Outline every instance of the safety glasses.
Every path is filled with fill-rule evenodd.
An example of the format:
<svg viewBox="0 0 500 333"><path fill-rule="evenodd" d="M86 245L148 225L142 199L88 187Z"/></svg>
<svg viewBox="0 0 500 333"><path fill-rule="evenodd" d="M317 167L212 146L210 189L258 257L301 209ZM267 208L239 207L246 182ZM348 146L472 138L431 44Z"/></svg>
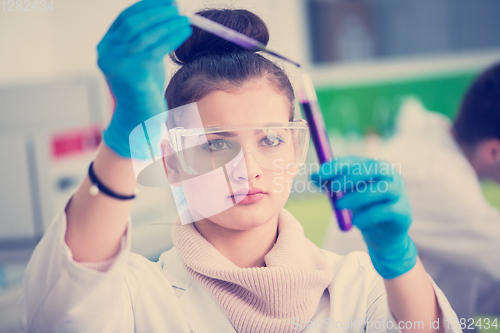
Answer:
<svg viewBox="0 0 500 333"><path fill-rule="evenodd" d="M180 164L184 172L191 175L202 175L222 167L234 168L244 162L246 154L251 154L254 161L263 169L282 171L287 169L300 167L305 161L309 140L309 129L305 120L291 122L246 124L235 126L223 126L200 128L190 128L176 127L168 130L168 134L170 145L176 153Z"/></svg>

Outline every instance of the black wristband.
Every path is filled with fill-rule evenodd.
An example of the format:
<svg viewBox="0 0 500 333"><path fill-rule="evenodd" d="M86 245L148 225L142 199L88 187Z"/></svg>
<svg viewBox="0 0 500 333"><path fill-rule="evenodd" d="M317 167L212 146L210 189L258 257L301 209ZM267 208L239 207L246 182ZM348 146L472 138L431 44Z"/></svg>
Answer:
<svg viewBox="0 0 500 333"><path fill-rule="evenodd" d="M127 196L123 195L117 194L104 185L103 183L99 181L93 170L93 163L92 161L89 167L88 174L90 179L93 184L89 190L91 195L96 196L99 192L99 191L106 195L119 200L130 200L135 198L136 196L135 194Z"/></svg>

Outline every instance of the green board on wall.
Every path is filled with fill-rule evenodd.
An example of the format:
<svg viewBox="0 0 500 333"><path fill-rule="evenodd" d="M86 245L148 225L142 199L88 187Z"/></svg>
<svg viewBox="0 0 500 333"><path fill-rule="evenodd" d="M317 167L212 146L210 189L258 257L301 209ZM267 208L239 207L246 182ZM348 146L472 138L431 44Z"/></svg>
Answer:
<svg viewBox="0 0 500 333"><path fill-rule="evenodd" d="M478 72L461 72L428 77L410 78L405 80L374 82L345 86L324 86L316 87L319 103L323 113L326 125L329 130L339 130L343 135L353 131L362 135L372 132L384 134L388 133L403 97L411 95L418 97L427 109L442 113L452 119L460 105L462 96Z"/></svg>

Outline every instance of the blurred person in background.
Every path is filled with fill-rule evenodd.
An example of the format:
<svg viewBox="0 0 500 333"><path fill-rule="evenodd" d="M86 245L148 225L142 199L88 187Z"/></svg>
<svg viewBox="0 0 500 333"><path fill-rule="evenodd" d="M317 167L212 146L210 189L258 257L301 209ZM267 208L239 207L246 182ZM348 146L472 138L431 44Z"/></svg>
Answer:
<svg viewBox="0 0 500 333"><path fill-rule="evenodd" d="M428 272L448 297L459 318L470 319L477 315L500 315L500 212L487 201L482 192L480 180L487 179L500 183L500 62L485 71L476 79L466 93L458 114L453 124L446 118L439 114L427 111L417 101L410 99L402 107L398 121L398 132L381 151L379 158L391 161L396 169L400 168L407 187L415 220L409 233L417 245L419 254ZM324 248L342 254L358 250L366 250L361 233L356 228L347 233L340 231L334 220L330 225L325 238Z"/></svg>

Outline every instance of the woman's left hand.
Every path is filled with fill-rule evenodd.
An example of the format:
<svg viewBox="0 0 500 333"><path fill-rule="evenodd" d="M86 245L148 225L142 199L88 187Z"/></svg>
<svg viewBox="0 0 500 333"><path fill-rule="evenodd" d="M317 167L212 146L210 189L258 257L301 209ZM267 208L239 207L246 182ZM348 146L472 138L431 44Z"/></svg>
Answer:
<svg viewBox="0 0 500 333"><path fill-rule="evenodd" d="M360 229L368 248L374 266L382 277L389 279L402 275L414 267L417 259L417 248L409 236L408 231L412 221L411 209L403 180L399 174L400 170L394 170L394 165L387 162L360 157L351 156L339 158L323 163L318 173L312 174L310 179L318 186L328 186L331 190L344 192L344 196L337 201L337 209L350 209L353 214L353 224Z"/></svg>

